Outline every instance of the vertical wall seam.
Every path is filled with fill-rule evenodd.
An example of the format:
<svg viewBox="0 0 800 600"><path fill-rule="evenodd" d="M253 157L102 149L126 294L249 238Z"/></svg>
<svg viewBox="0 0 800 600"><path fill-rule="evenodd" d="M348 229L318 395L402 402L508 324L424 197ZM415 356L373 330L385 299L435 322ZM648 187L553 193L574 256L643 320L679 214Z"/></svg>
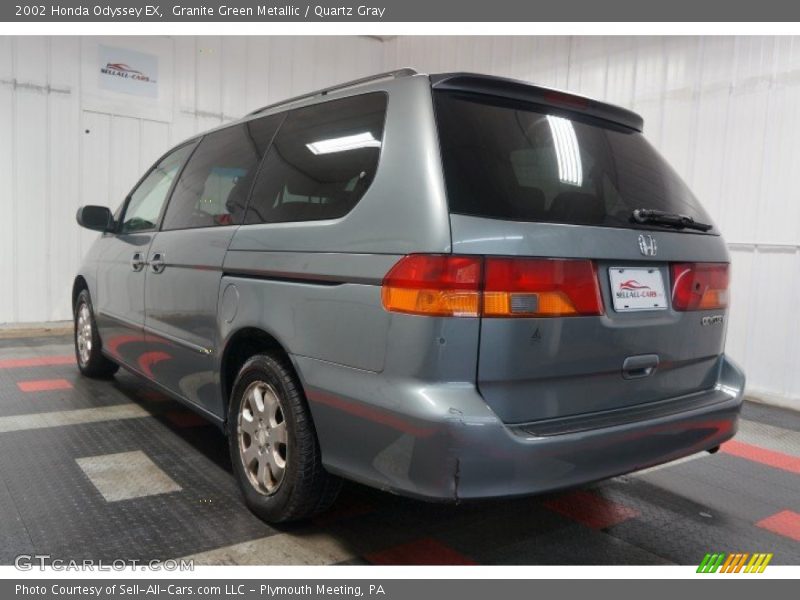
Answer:
<svg viewBox="0 0 800 600"><path fill-rule="evenodd" d="M11 152L12 167L11 171L12 177L11 185L12 195L11 205L12 239L12 250L13 254L12 267L12 287L10 291L12 298L12 305L11 309L13 322L20 322L18 290L17 282L19 281L19 256L18 237L19 227L17 227L18 185L18 175L19 161L17 157L18 145L17 125L18 113L17 104L18 92L15 86L11 91ZM13 38L11 44L11 63L12 79L16 81L18 73L18 38Z"/></svg>
<svg viewBox="0 0 800 600"><path fill-rule="evenodd" d="M775 99L774 72L769 75L770 77L766 95L766 103L764 121L764 126L761 131L762 150L766 150L768 140L767 131L769 127L769 120L770 108L773 104ZM757 177L758 179L756 189L761 190L763 185L765 168L766 168L767 160L766 152L762 151L760 166ZM756 210L755 217L754 230L758 236L761 230L760 226L761 224L762 211ZM763 67L763 59L760 64L759 72ZM762 46L761 48L763 57L763 41L761 41ZM775 38L770 39L774 45ZM777 48L772 49L777 52Z"/></svg>
<svg viewBox="0 0 800 600"><path fill-rule="evenodd" d="M565 84L565 88L569 88L572 75L573 46L575 42L575 36L568 36L567 58L566 71Z"/></svg>
<svg viewBox="0 0 800 600"><path fill-rule="evenodd" d="M79 205L82 203L83 189L84 148L85 126L83 111L83 100L82 96L83 92L83 66L84 42L82 37L78 45L78 55L79 63L77 76L78 88L77 106L76 104L78 130L77 175L78 179L77 198ZM82 233L79 229L76 239L76 243L78 268L80 268L84 255L82 247Z"/></svg>
<svg viewBox="0 0 800 600"><path fill-rule="evenodd" d="M660 61L661 69L661 87L658 100L659 124L659 143L663 145L665 137L665 124L666 102L666 96L668 92L668 80L669 68L668 59L663 59ZM666 43L663 38L659 40L660 44L660 53L663 58L667 55L666 48Z"/></svg>
<svg viewBox="0 0 800 600"><path fill-rule="evenodd" d="M193 58L193 69L194 73L193 82L193 92L192 105L194 108L194 114L192 117L192 129L194 135L199 131L199 124L197 115L199 110L198 99L199 94L198 90L199 74L199 56L198 39L196 36L193 40L194 55Z"/></svg>
<svg viewBox="0 0 800 600"><path fill-rule="evenodd" d="M53 297L54 293L54 276L52 256L53 252L52 246L53 242L51 233L52 227L51 221L52 207L52 188L49 176L44 192L44 201L46 214L44 218L45 226L45 253L47 276L45 295L45 309L48 320L52 318L54 311ZM45 138L47 147L45 157L46 173L52 173L53 162L52 157L53 142L52 119L53 102L52 95L48 92L45 96ZM46 61L45 68L46 83L49 89L53 84L52 54L53 50L52 37L46 37Z"/></svg>
<svg viewBox="0 0 800 600"><path fill-rule="evenodd" d="M226 53L225 38L219 36L220 59L218 62L218 75L220 83L219 88L219 101L220 125L225 123L225 95L224 91L226 83L225 57Z"/></svg>
<svg viewBox="0 0 800 600"><path fill-rule="evenodd" d="M694 182L695 172L695 164L697 140L697 134L699 127L699 119L700 107L698 91L700 86L704 49L704 40L701 36L697 42L696 51L696 66L690 92L690 104L691 116L690 121L692 125L687 140L688 148L686 149L688 154L687 169L685 179L690 182Z"/></svg>

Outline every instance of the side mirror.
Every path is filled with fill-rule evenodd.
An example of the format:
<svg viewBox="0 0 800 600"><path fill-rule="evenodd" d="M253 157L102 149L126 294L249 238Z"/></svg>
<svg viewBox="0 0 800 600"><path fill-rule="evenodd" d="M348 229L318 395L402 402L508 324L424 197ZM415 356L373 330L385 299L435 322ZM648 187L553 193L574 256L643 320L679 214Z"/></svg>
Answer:
<svg viewBox="0 0 800 600"><path fill-rule="evenodd" d="M113 216L109 208L103 206L87 205L78 209L76 216L76 220L80 226L88 229L103 232L109 231L113 226L114 223Z"/></svg>

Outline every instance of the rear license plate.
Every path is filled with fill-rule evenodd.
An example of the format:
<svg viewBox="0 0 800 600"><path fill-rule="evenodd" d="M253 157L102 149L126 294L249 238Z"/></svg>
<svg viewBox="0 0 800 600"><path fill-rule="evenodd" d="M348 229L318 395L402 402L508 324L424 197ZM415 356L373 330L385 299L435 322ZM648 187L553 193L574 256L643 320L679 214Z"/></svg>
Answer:
<svg viewBox="0 0 800 600"><path fill-rule="evenodd" d="M614 310L618 312L633 311L658 310L666 309L668 304L662 275L660 269L654 268L609 267L609 274Z"/></svg>

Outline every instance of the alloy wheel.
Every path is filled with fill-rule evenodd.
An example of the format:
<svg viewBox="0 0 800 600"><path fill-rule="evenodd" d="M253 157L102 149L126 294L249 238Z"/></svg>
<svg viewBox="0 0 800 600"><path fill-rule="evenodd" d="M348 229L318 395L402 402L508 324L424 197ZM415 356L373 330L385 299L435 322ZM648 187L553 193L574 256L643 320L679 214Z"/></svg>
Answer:
<svg viewBox="0 0 800 600"><path fill-rule="evenodd" d="M89 362L91 355L93 344L93 340L91 316L88 306L83 302L78 309L78 316L76 330L76 341L80 363L83 367Z"/></svg>
<svg viewBox="0 0 800 600"><path fill-rule="evenodd" d="M238 421L238 437L239 453L246 473L251 484L259 492L266 495L273 495L280 486L285 474L288 452L286 423L280 399L274 388L266 382L257 381L250 384L243 395Z"/></svg>

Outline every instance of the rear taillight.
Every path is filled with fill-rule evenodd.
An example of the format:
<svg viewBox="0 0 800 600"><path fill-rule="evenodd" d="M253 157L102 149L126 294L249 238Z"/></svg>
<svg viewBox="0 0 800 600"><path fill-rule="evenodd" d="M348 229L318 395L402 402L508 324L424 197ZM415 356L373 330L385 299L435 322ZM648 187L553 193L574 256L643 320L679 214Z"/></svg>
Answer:
<svg viewBox="0 0 800 600"><path fill-rule="evenodd" d="M603 308L594 264L588 260L487 258L485 264L483 315L487 317L546 317L580 315L602 315Z"/></svg>
<svg viewBox="0 0 800 600"><path fill-rule="evenodd" d="M677 263L671 265L672 291L672 305L675 310L684 311L723 309L728 307L729 265L722 263Z"/></svg>
<svg viewBox="0 0 800 600"><path fill-rule="evenodd" d="M409 255L400 260L389 272L383 282L382 293L383 305L388 311L437 316L478 316L480 308L480 287L482 264L480 258L464 256L440 255Z"/></svg>
<svg viewBox="0 0 800 600"><path fill-rule="evenodd" d="M590 260L493 258L446 255L409 255L400 260L384 278L382 294L384 307L389 311L438 316L539 317L599 315L604 312L594 265Z"/></svg>

